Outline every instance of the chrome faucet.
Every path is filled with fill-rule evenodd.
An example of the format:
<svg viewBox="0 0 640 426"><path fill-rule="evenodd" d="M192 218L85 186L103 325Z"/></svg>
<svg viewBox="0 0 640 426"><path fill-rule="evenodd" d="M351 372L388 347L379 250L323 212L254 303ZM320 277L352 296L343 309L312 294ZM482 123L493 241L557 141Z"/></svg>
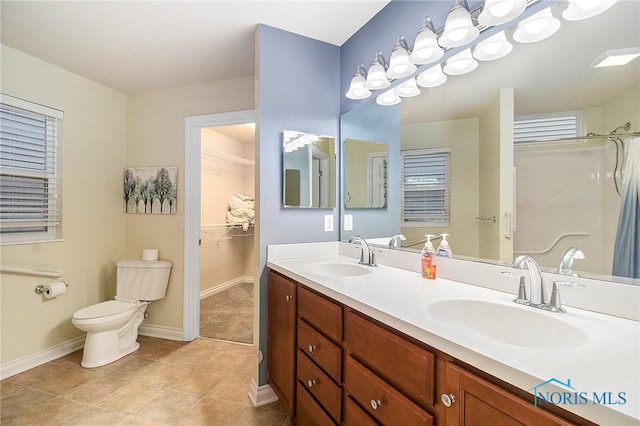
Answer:
<svg viewBox="0 0 640 426"><path fill-rule="evenodd" d="M364 265L371 266L377 266L375 263L375 259L374 252L365 239L360 236L356 235L347 240L350 243L357 243L361 245L361 255L359 263Z"/></svg>
<svg viewBox="0 0 640 426"><path fill-rule="evenodd" d="M570 247L564 254L558 269L556 273L564 275L580 276L576 273L572 273L572 267L574 259L579 259L577 260L585 259L584 253L577 247Z"/></svg>
<svg viewBox="0 0 640 426"><path fill-rule="evenodd" d="M391 238L388 245L389 248L392 249L401 247L401 241L405 241L406 239L404 235L400 233L395 233Z"/></svg>
<svg viewBox="0 0 640 426"><path fill-rule="evenodd" d="M529 272L529 287L528 298L521 281L518 298L515 301L519 303L541 308L548 306L547 292L542 273L536 261L530 255L520 255L512 262L511 267L517 269L522 269L525 264Z"/></svg>

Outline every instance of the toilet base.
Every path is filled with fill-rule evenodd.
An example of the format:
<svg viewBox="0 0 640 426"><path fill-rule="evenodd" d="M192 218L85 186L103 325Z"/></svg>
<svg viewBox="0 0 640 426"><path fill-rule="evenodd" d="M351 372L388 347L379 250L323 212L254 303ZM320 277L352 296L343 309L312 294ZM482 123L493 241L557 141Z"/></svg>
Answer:
<svg viewBox="0 0 640 426"><path fill-rule="evenodd" d="M85 368L94 368L106 365L134 352L139 349L140 345L137 341L139 327L144 319L144 313L148 303L142 303L135 311L130 319L121 329L98 332L88 332L85 341L81 366Z"/></svg>

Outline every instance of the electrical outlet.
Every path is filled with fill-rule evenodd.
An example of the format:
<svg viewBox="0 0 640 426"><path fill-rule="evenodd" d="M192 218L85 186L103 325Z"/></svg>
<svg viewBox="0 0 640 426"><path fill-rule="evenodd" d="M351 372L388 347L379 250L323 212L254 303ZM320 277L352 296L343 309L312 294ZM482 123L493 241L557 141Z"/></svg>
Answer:
<svg viewBox="0 0 640 426"><path fill-rule="evenodd" d="M324 228L325 232L329 232L334 230L334 226L333 215L325 215L324 218Z"/></svg>
<svg viewBox="0 0 640 426"><path fill-rule="evenodd" d="M353 215L344 215L344 229L345 231L349 231L353 230Z"/></svg>

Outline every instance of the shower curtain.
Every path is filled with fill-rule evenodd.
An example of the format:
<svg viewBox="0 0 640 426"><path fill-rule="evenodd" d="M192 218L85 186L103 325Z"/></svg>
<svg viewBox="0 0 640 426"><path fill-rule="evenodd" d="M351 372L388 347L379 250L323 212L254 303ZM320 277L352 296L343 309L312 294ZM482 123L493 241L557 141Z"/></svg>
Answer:
<svg viewBox="0 0 640 426"><path fill-rule="evenodd" d="M614 249L613 270L613 275L632 278L640 278L640 151L640 138L635 138L627 141L625 148L623 175L623 184L622 201Z"/></svg>

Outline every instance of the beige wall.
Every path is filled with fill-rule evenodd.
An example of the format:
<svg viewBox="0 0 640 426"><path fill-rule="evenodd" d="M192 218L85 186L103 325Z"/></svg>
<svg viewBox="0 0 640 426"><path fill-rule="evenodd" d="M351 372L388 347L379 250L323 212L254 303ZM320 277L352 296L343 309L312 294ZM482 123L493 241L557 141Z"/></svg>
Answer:
<svg viewBox="0 0 640 426"><path fill-rule="evenodd" d="M184 121L184 117L254 109L254 78L244 78L134 94L127 96L127 124L126 166L178 166L178 194L177 215L127 215L125 223L126 247L126 257L139 258L142 248L158 248L162 259L170 260L173 264L169 285L165 299L153 302L148 309L150 315L145 323L174 328L182 328L184 272L183 264L184 248L184 227L180 224L184 214L184 163Z"/></svg>
<svg viewBox="0 0 640 426"><path fill-rule="evenodd" d="M403 227L402 232L409 242L424 239L424 234L436 234L447 233L452 235L448 239L451 245L454 255L478 257L478 226L474 218L478 216L479 146L479 122L477 118L428 123L402 125L402 150L427 148L446 147L451 147L451 227ZM439 241L435 241L434 246L438 247ZM412 248L422 248L417 246Z"/></svg>
<svg viewBox="0 0 640 426"><path fill-rule="evenodd" d="M1 88L3 93L64 111L63 134L63 242L6 246L1 247L2 264L9 266L62 270L69 287L65 295L48 301L33 292L36 285L45 283L48 279L2 274L1 279L1 362L5 363L70 340L83 334L70 321L75 310L111 298L115 292L115 262L125 255L125 235L122 193L122 175L125 162L126 120L126 97L122 94L8 47L2 45Z"/></svg>
<svg viewBox="0 0 640 426"><path fill-rule="evenodd" d="M204 291L244 276L247 262L245 257L253 251L253 227L246 232L238 228L231 229L220 226L212 226L226 223L226 214L231 196L236 193L254 197L254 167L230 163L215 157L202 155L201 189L201 205L202 243L200 247L200 289ZM202 145L250 160L254 158L254 144L240 142L216 132L215 129L202 129ZM249 240L248 245L244 240Z"/></svg>

